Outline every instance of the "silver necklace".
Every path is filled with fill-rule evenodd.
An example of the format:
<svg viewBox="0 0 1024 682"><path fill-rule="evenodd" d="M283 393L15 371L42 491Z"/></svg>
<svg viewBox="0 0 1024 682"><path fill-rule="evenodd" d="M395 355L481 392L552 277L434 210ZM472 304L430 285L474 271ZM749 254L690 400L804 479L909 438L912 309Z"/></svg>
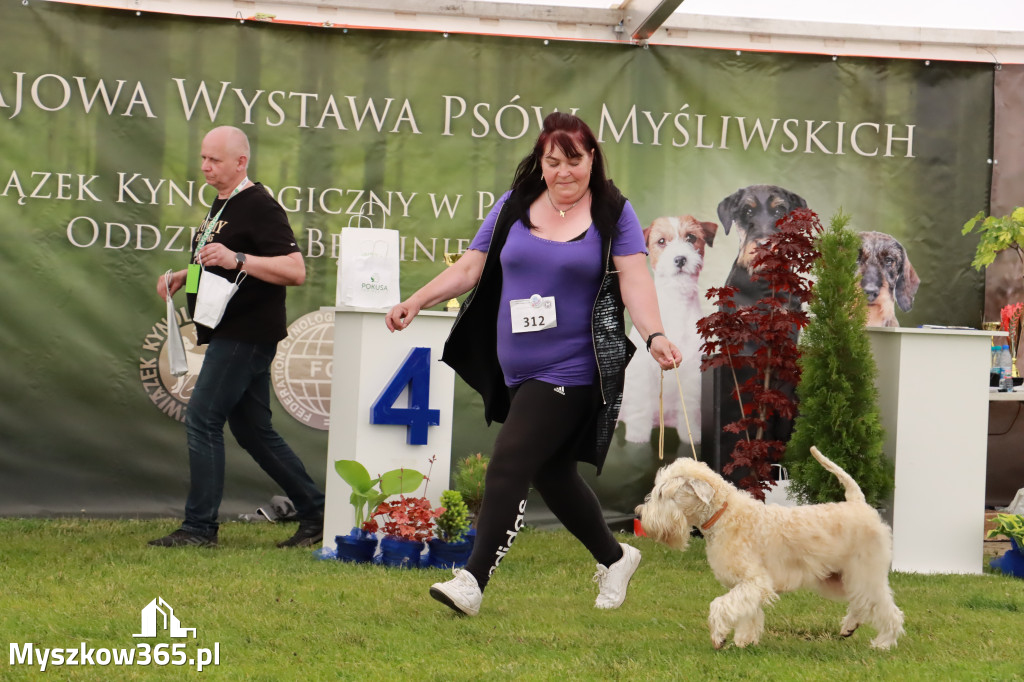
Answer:
<svg viewBox="0 0 1024 682"><path fill-rule="evenodd" d="M563 210L558 208L554 203L550 195L550 190L546 191L547 199L548 197L550 203L554 210L558 211L560 217L564 218L567 212L573 209L583 198L587 196L589 188L582 196L570 205L567 209Z"/></svg>

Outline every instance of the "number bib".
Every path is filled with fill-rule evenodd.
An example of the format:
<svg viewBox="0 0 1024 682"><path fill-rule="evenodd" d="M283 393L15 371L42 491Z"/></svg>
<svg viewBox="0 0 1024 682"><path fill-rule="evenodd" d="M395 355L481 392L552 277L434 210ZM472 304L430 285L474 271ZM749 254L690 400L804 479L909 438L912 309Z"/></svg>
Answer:
<svg viewBox="0 0 1024 682"><path fill-rule="evenodd" d="M555 299L553 296L543 297L535 293L531 298L511 300L510 304L512 333L537 332L557 326Z"/></svg>

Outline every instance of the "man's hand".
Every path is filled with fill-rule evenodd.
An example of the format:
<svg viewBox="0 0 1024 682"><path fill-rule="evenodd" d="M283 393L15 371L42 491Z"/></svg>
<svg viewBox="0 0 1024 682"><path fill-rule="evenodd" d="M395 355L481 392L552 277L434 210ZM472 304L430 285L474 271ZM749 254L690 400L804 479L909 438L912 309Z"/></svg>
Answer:
<svg viewBox="0 0 1024 682"><path fill-rule="evenodd" d="M237 268L236 253L222 244L214 242L204 245L199 254L199 263L204 267L210 267L215 266L230 270Z"/></svg>
<svg viewBox="0 0 1024 682"><path fill-rule="evenodd" d="M167 289L166 277L163 273L158 277L157 288L157 292L160 297L166 301L168 296L173 296L175 292L184 286L187 274L187 270L182 270L172 273L170 280L170 290Z"/></svg>

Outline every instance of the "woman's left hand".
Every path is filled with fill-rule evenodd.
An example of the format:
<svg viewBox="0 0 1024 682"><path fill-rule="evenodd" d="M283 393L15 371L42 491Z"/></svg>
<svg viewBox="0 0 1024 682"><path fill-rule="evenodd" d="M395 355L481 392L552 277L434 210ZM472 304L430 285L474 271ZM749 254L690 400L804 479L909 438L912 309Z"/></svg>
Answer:
<svg viewBox="0 0 1024 682"><path fill-rule="evenodd" d="M670 370L678 367L682 360L682 355L680 350L665 336L657 336L652 341L650 349L650 354L660 366L664 370Z"/></svg>

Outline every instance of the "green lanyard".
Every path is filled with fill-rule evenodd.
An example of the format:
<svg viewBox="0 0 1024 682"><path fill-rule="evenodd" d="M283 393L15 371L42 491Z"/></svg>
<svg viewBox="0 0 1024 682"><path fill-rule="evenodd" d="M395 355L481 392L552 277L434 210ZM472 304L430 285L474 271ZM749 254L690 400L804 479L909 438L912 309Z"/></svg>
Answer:
<svg viewBox="0 0 1024 682"><path fill-rule="evenodd" d="M247 175L242 181L232 192L218 211L218 213L210 220L210 211L212 211L212 203L207 215L207 226L196 246L193 256L194 261L197 257L199 252L208 240L213 228L218 222L221 215L229 200L242 190L242 189L249 181Z"/></svg>
<svg viewBox="0 0 1024 682"><path fill-rule="evenodd" d="M222 213L228 202L232 198L242 190L242 188L250 181L246 175L241 182L232 192L221 207L215 216L211 218L212 204L207 216L207 225L197 244L192 257L193 261L188 265L186 283L186 293L197 293L199 280L202 268L196 261L200 251L208 240L212 232L213 227L217 224Z"/></svg>

